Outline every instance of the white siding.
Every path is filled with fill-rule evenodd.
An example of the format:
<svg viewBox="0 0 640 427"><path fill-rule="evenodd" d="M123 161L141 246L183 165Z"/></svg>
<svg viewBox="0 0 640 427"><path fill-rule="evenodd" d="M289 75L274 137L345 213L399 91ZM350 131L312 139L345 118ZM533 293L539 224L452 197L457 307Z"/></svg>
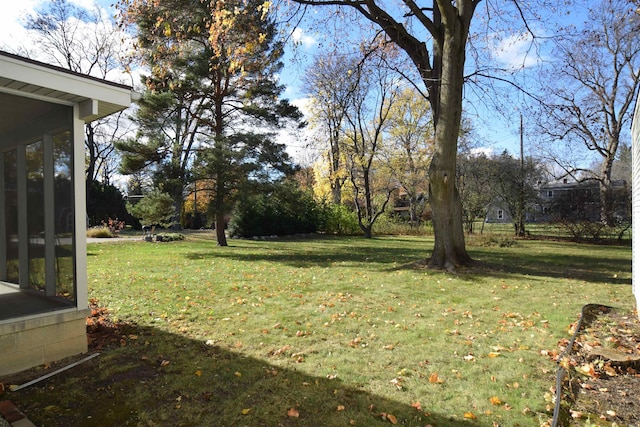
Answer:
<svg viewBox="0 0 640 427"><path fill-rule="evenodd" d="M632 124L632 146L633 160L632 211L632 218L640 218L640 104L638 101L636 105L634 117ZM636 300L636 307L640 315L640 224L634 225L632 231L632 267L633 277L632 275L633 290Z"/></svg>

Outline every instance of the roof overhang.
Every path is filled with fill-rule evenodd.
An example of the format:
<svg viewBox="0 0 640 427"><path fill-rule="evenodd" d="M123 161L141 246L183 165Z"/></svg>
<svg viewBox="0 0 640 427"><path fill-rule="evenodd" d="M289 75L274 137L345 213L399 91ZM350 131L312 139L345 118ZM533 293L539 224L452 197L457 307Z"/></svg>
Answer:
<svg viewBox="0 0 640 427"><path fill-rule="evenodd" d="M80 118L86 123L102 118L127 108L137 98L131 87L76 73L67 70L15 55L0 51L0 95L4 93L11 95L60 104L69 105L79 105ZM0 133L8 125L15 122L11 117L20 113L20 109L5 102L0 102Z"/></svg>

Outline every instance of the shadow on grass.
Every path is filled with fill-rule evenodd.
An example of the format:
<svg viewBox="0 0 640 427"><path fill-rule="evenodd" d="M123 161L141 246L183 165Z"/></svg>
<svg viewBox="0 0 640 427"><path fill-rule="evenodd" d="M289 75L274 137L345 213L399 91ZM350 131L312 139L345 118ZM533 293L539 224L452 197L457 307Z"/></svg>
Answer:
<svg viewBox="0 0 640 427"><path fill-rule="evenodd" d="M100 356L43 381L2 397L11 400L38 426L291 426L360 426L391 425L391 417L383 418L383 413L393 415L399 425L412 426L484 426L480 421L448 417L437 413L439 408L424 408L420 411L412 406L372 394L337 378L312 376L297 368L303 364L286 349L265 349L265 360L244 356L240 349L227 349L153 328L133 326L121 332L119 346L102 352ZM44 374L41 370L21 374L19 384ZM18 377L2 380L10 384ZM427 417L422 411L431 412Z"/></svg>
<svg viewBox="0 0 640 427"><path fill-rule="evenodd" d="M290 239L284 240L251 242L251 249L257 251L248 253L243 246L243 251L234 251L232 240L230 246L216 251L203 251L193 252L186 255L188 259L213 259L217 258L234 260L242 262L271 262L289 265L298 268L302 268L314 266L323 267L335 266L343 263L350 264L359 264L366 268L380 268L381 263L385 269L384 264L402 264L419 261L421 254L416 252L415 246L408 245L401 239L366 239L362 237L333 237L329 236L309 239ZM425 246L422 258L427 255L429 246ZM351 240L357 243L350 244Z"/></svg>
<svg viewBox="0 0 640 427"><path fill-rule="evenodd" d="M195 252L185 255L190 259L212 259L217 258L247 262L269 262L285 264L300 268L316 266L321 267L332 267L361 265L363 269L372 269L381 271L404 269L424 269L424 260L430 253L430 241L425 241L425 247L422 253L416 251L415 240L410 244L401 238L386 238L374 239L334 237L322 237L309 240L294 240L255 242L252 246L255 251L234 251L232 247L217 251ZM479 262L470 269L459 271L472 281L474 275L504 277L514 275L523 275L546 278L564 278L624 285L631 285L630 274L623 277L613 277L612 272L631 272L631 257L620 257L612 256L609 247L596 245L580 245L585 248L577 254L565 253L573 247L566 243L552 243L544 242L545 251L537 252L535 246L528 250L521 248L486 248L468 247L471 256ZM356 240L356 244L349 244L350 240Z"/></svg>
<svg viewBox="0 0 640 427"><path fill-rule="evenodd" d="M479 267L472 270L473 274L502 277L520 275L545 278L566 279L571 279L594 283L606 283L620 285L631 285L631 258L617 257L602 253L607 249L602 247L595 247L591 250L576 254L561 253L563 248L559 247L558 252L526 253L519 251L500 251L487 256L486 252L477 258ZM619 277L616 272L622 273Z"/></svg>

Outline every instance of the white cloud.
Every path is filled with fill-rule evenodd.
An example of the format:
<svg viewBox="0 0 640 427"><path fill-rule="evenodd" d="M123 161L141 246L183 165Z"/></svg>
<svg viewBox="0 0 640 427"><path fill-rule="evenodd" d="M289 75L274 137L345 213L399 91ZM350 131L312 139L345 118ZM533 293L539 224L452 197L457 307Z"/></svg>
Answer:
<svg viewBox="0 0 640 427"><path fill-rule="evenodd" d="M69 2L70 3L81 8L88 10L94 10L96 6L98 6L97 2L93 0L68 0Z"/></svg>
<svg viewBox="0 0 640 427"><path fill-rule="evenodd" d="M310 107L311 99L309 98L303 97L305 98L300 98L291 100L290 103L295 106L302 112L305 117L308 117L310 114Z"/></svg>
<svg viewBox="0 0 640 427"><path fill-rule="evenodd" d="M477 148L473 148L470 150L471 156L479 156L484 155L488 157L492 157L493 156L495 151L493 147L479 147Z"/></svg>
<svg viewBox="0 0 640 427"><path fill-rule="evenodd" d="M23 0L10 2L3 6L3 12L0 16L0 49L25 55L37 60L57 65L62 65L62 58L57 62L52 58L42 54L42 48L37 44L38 36L34 31L24 28L23 24L26 17L46 8L48 0ZM78 21L71 17L71 24L76 30L76 36L80 35L76 41L91 40L91 36L83 39L82 35L89 35L100 34L106 37L111 37L116 45L122 49L122 53L132 45L132 40L126 35L121 33L117 26L110 20L113 14L113 7L109 5L110 0L68 0L73 5L92 12L99 8L104 19L102 23L96 24ZM139 76L131 77L119 69L111 69L105 77L100 70L94 69L91 74L96 77L103 78L113 81L131 85L137 85L139 81ZM88 62L82 66L83 70L88 69Z"/></svg>
<svg viewBox="0 0 640 427"><path fill-rule="evenodd" d="M541 59L539 56L530 33L516 34L497 41L493 47L493 57L504 65L511 69L527 68L537 65Z"/></svg>
<svg viewBox="0 0 640 427"><path fill-rule="evenodd" d="M306 31L299 27L297 27L293 32L291 36L294 43L299 44L306 48L316 47L318 43L315 38L307 34Z"/></svg>
<svg viewBox="0 0 640 427"><path fill-rule="evenodd" d="M3 2L2 9L2 14L0 14L0 48L7 50L15 50L25 43L29 38L26 30L21 24L23 18L29 14L33 13L38 5L41 3L41 0L25 0L20 2L16 1Z"/></svg>

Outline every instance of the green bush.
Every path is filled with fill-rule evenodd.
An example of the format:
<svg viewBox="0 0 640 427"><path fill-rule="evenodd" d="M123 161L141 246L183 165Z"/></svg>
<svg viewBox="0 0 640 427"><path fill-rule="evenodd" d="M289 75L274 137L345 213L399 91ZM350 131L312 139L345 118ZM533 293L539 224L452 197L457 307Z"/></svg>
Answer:
<svg viewBox="0 0 640 427"><path fill-rule="evenodd" d="M156 241L161 242L165 242L178 241L185 240L185 236L183 234L179 233L160 233L155 236Z"/></svg>
<svg viewBox="0 0 640 427"><path fill-rule="evenodd" d="M330 204L326 204L322 205L322 221L319 230L329 234L348 235L355 235L363 233L359 226L356 212L343 205Z"/></svg>
<svg viewBox="0 0 640 427"><path fill-rule="evenodd" d="M246 197L239 201L236 205L229 224L229 234L233 237L243 237L281 235L290 235L302 233L313 233L317 231L321 216L321 210L310 193L299 189L296 184L286 182L276 186L269 192L263 194Z"/></svg>

